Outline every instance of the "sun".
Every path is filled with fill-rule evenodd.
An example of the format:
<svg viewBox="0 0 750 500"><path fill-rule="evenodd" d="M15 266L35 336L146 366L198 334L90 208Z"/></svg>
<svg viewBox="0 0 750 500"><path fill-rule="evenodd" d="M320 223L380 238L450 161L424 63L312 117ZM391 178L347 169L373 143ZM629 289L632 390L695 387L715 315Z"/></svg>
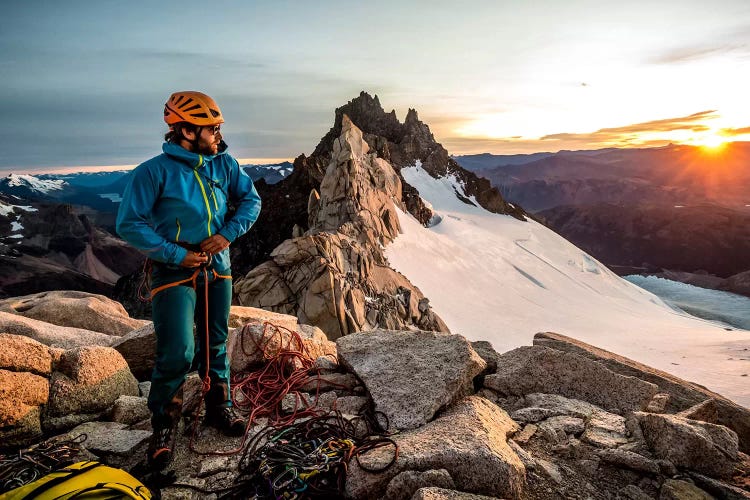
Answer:
<svg viewBox="0 0 750 500"><path fill-rule="evenodd" d="M723 149L727 142L726 138L719 135L709 135L700 139L699 145L706 149L711 150L718 150Z"/></svg>

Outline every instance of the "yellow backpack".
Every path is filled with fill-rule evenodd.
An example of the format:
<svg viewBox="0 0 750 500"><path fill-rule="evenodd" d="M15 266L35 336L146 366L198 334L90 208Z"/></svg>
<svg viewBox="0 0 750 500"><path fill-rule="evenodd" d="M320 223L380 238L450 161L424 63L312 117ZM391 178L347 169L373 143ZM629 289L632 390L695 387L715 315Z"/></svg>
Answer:
<svg viewBox="0 0 750 500"><path fill-rule="evenodd" d="M109 467L94 461L85 461L76 463L62 469L52 472L33 482L0 495L0 500L19 500L23 499L46 500L75 500L123 499L151 500L152 494L141 482L123 470Z"/></svg>

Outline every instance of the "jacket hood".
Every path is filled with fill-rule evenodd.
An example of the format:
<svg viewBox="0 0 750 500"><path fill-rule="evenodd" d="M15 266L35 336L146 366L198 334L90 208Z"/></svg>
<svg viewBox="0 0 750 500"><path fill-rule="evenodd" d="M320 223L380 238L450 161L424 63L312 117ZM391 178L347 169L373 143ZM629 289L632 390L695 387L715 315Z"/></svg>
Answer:
<svg viewBox="0 0 750 500"><path fill-rule="evenodd" d="M204 163L210 161L219 156L227 153L228 147L226 143L222 140L219 146L219 152L215 155L200 155L194 152L188 151L178 144L167 142L164 143L162 149L164 153L170 156L182 161L192 167L198 166L201 162L199 157L202 156Z"/></svg>

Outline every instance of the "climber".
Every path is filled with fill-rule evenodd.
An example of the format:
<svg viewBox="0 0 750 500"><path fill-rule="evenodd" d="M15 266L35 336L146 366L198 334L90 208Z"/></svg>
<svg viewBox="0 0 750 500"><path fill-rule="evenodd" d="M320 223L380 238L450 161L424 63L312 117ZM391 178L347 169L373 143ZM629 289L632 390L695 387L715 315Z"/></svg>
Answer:
<svg viewBox="0 0 750 500"><path fill-rule="evenodd" d="M206 412L205 422L228 435L242 435L247 421L232 407L226 346L232 290L228 245L248 230L259 216L261 202L252 181L227 150L220 128L225 119L213 98L199 92L183 91L171 94L164 107L164 120L169 127L162 149L164 153L139 165L132 173L121 202L117 218L117 232L126 241L141 251L152 261L151 274L153 320L157 344L148 403L152 416L153 433L148 450L148 465L157 471L168 466L173 456L176 428L181 415L183 386L187 373L196 368L204 381ZM235 207L234 215L227 216L229 202ZM197 327L197 340L193 333L194 321Z"/></svg>

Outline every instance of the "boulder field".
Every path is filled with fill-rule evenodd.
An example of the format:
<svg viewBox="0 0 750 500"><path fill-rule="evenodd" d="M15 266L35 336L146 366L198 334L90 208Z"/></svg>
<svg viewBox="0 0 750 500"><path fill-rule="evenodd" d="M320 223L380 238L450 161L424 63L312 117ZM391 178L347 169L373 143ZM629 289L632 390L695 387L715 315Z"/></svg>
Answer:
<svg viewBox="0 0 750 500"><path fill-rule="evenodd" d="M350 461L340 495L354 499L558 499L671 499L750 498L750 410L702 387L574 339L550 332L537 333L533 345L498 354L487 342L470 342L460 335L432 331L378 329L341 336L332 342L320 328L299 324L296 317L248 307L233 307L229 347L234 373L264 369L268 361L256 346L272 351L294 342L315 361L308 383L278 403L278 414L292 416L298 407L336 410L349 419L369 411L389 426L388 436L399 449L395 458L392 447L375 448ZM81 310L92 317L85 323L69 314L22 314L36 308L33 297L8 298L0 325L0 444L6 453L52 437L85 435L84 456L137 472L151 431L146 403L153 352L153 326L133 320L116 303L101 296L77 292L47 296L38 311ZM189 434L180 432L173 470L177 482L205 491L164 485L161 498L206 498L206 491L227 487L235 481L242 454L208 457L189 451ZM204 428L196 438L199 450L232 449L242 445L240 438L226 438ZM188 378L185 397L187 414L200 400L200 381L196 373ZM118 328L86 329L110 321ZM250 429L249 438L264 427L266 419ZM263 334L272 325L280 327L271 339Z"/></svg>

